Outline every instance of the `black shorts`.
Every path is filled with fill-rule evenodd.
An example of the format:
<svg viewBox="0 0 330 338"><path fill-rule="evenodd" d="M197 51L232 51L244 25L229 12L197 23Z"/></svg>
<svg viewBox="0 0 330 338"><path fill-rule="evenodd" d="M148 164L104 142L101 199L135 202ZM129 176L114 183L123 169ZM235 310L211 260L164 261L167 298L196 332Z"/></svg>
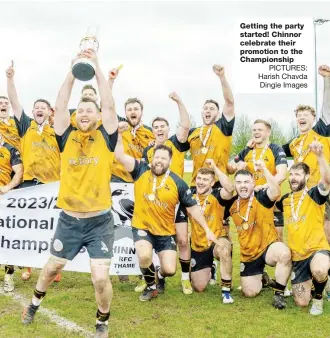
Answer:
<svg viewBox="0 0 330 338"><path fill-rule="evenodd" d="M241 262L240 265L240 276L243 277L258 275L262 275L263 274L266 263L266 255L269 248L273 243L271 243L257 259L253 261L249 262Z"/></svg>
<svg viewBox="0 0 330 338"><path fill-rule="evenodd" d="M155 235L146 230L139 229L132 227L132 230L134 243L141 240L145 240L149 242L155 250L156 253L163 252L161 251L167 250L171 250L176 251L177 249L176 239L175 235L165 236L161 236Z"/></svg>
<svg viewBox="0 0 330 338"><path fill-rule="evenodd" d="M191 248L191 272L195 272L206 268L211 268L213 263L214 257L213 251L214 249L214 242L207 250L199 252L195 251Z"/></svg>
<svg viewBox="0 0 330 338"><path fill-rule="evenodd" d="M86 247L90 258L103 258L110 259L113 255L114 229L114 222L112 214L110 211L104 214L98 216L87 218L76 218L68 215L62 211L59 218L50 251L54 256L71 260L78 254L82 247Z"/></svg>
<svg viewBox="0 0 330 338"><path fill-rule="evenodd" d="M274 211L274 221L275 227L283 227L284 225L284 220L283 213L279 211Z"/></svg>
<svg viewBox="0 0 330 338"><path fill-rule="evenodd" d="M306 259L299 261L293 261L292 266L291 283L293 284L297 284L305 282L312 279L312 274L310 268L310 264L315 254L320 253L330 256L330 252L326 250L320 250L315 252L310 256Z"/></svg>

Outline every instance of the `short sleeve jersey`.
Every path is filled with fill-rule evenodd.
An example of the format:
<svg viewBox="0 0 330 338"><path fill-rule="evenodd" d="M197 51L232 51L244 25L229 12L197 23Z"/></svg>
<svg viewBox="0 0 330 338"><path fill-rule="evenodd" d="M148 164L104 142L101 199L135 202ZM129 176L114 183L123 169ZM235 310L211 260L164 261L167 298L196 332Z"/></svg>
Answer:
<svg viewBox="0 0 330 338"><path fill-rule="evenodd" d="M11 145L5 142L4 142L2 146L0 146L0 186L4 186L11 182L11 175L13 171L12 167L14 166L22 163L19 151Z"/></svg>
<svg viewBox="0 0 330 338"><path fill-rule="evenodd" d="M288 229L288 245L292 253L292 261L298 261L306 259L317 250L330 250L330 247L327 241L324 230L324 205L328 197L321 194L318 187L314 186L307 193L302 202L297 219L292 216L291 201L292 192L283 196L276 204L279 209L284 212L284 222ZM294 212L296 212L299 201L303 193L303 190L298 192L293 192L293 198Z"/></svg>
<svg viewBox="0 0 330 338"><path fill-rule="evenodd" d="M19 134L16 126L15 121L12 117L7 121L0 121L0 133L2 136L4 141L9 144L11 145L19 151L20 151L21 147L21 142Z"/></svg>
<svg viewBox="0 0 330 338"><path fill-rule="evenodd" d="M275 242L278 238L274 222L273 206L276 203L270 200L267 194L267 190L263 189L256 193L255 194L253 199L247 224L244 224L245 222L241 216L245 217L248 205L249 199L240 199L239 211L238 208L237 201L238 197L236 195L232 200L232 205L230 208L230 213L237 230L240 247L240 258L241 262L250 262L256 260L271 243Z"/></svg>
<svg viewBox="0 0 330 338"><path fill-rule="evenodd" d="M207 197L205 206L204 215L207 222L208 226L218 239L220 237L226 236L226 232L223 226L224 211L227 201L225 201L221 198L220 191L222 189L217 189L212 191L212 193L207 196L198 196L201 206L203 206ZM201 225L199 225L189 214L189 219L191 226L191 247L194 251L201 252L207 250L209 246L205 231ZM192 196L196 199L196 193Z"/></svg>
<svg viewBox="0 0 330 338"><path fill-rule="evenodd" d="M181 143L178 139L176 135L173 135L163 144L171 148L173 153L171 162L170 166L170 170L181 178L183 178L184 170L184 156L186 151L189 150L189 145L186 144L188 143ZM149 146L144 149L142 158L148 163L151 163L154 154L154 150L155 146Z"/></svg>
<svg viewBox="0 0 330 338"><path fill-rule="evenodd" d="M124 131L122 134L122 139L124 150L126 154L131 156L136 159L141 159L143 154L143 150L148 146L150 142L154 140L155 138L150 128L144 125L136 130L135 136L133 135L131 126L129 126L129 130ZM124 166L115 159L113 164L112 171L112 175L119 181L132 183L133 179L131 175L124 167Z"/></svg>
<svg viewBox="0 0 330 338"><path fill-rule="evenodd" d="M101 124L96 130L87 133L83 133L70 125L63 135L56 136L59 147L61 151L61 174L60 187L57 206L66 210L78 212L88 212L105 210L111 207L111 198L110 183L111 173L109 169L112 164L114 156L114 150L117 142L118 132L109 135Z"/></svg>
<svg viewBox="0 0 330 338"><path fill-rule="evenodd" d="M295 163L303 162L309 166L310 170L310 177L307 184L309 188L317 185L320 179L320 173L317 159L316 155L309 150L309 146L315 139L323 145L324 155L327 161L330 162L330 125L326 125L322 119L319 119L316 124L308 133L301 135L294 139L287 145L283 146L283 147L287 154L287 156L292 156Z"/></svg>
<svg viewBox="0 0 330 338"><path fill-rule="evenodd" d="M188 142L190 146L190 150L193 162L193 169L191 185L195 187L196 183L197 170L205 166L205 161L209 158L213 159L217 167L224 172L226 171L232 140L232 136L235 118L228 122L223 114L222 117L212 125L195 128L190 130L188 138ZM204 141L209 129L210 127L210 134L205 146L207 149L207 154L202 152L203 145L202 141ZM202 127L202 140L199 135Z"/></svg>
<svg viewBox="0 0 330 338"><path fill-rule="evenodd" d="M267 169L271 172L272 175L276 175L276 166L283 164L287 166L287 162L285 153L283 149L279 146L271 143L265 152L262 157ZM246 169L252 173L255 181L256 185L263 185L267 183L264 175L263 171L257 171L254 169L253 156L253 149L249 148L246 148L240 152L235 158L235 162L244 161L247 165ZM264 148L255 148L255 159L259 160Z"/></svg>
<svg viewBox="0 0 330 338"><path fill-rule="evenodd" d="M154 177L147 163L142 161L140 162L136 160L134 169L131 174L135 182L134 187L134 196L135 198L134 213L132 221L132 226L138 229L148 230L152 234L160 236L169 236L175 234L175 219L176 205L180 202L185 207L190 207L196 205L196 201L192 198L192 194L187 184L179 177L171 171L163 187L156 190L155 195L155 200L150 201L148 197L152 192ZM162 180L164 175L156 177L156 187L160 186Z"/></svg>
<svg viewBox="0 0 330 338"><path fill-rule="evenodd" d="M60 180L60 151L56 139L54 129L49 124L45 124L41 132L36 122L26 115L23 110L19 121L15 117L15 121L21 141L21 152L24 169L23 180L29 180L36 179L43 183L48 183Z"/></svg>

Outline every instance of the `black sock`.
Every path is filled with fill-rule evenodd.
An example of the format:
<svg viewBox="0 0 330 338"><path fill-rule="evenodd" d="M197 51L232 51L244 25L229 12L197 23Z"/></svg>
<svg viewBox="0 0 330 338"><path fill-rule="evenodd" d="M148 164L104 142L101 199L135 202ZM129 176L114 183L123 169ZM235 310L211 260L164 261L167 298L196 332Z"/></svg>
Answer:
<svg viewBox="0 0 330 338"><path fill-rule="evenodd" d="M280 295L284 296L284 292L286 285L282 285L276 281L276 283L275 287L273 287L274 294L279 295Z"/></svg>
<svg viewBox="0 0 330 338"><path fill-rule="evenodd" d="M315 294L313 298L317 299L318 300L322 299L322 295L325 287L328 280L328 276L326 276L323 280L319 281L316 280L314 276L313 277L312 281L315 289Z"/></svg>
<svg viewBox="0 0 330 338"><path fill-rule="evenodd" d="M102 313L98 308L96 315L96 320L104 323L107 322L110 316L110 311L106 313Z"/></svg>
<svg viewBox="0 0 330 338"><path fill-rule="evenodd" d="M12 275L14 272L14 266L12 265L6 265L5 268L5 274L7 274Z"/></svg>
<svg viewBox="0 0 330 338"><path fill-rule="evenodd" d="M179 258L180 266L181 264L181 269L183 273L189 273L190 269L190 259L188 260L186 260Z"/></svg>
<svg viewBox="0 0 330 338"><path fill-rule="evenodd" d="M155 283L155 268L153 263L147 268L142 268L140 267L142 274L143 272L144 279L148 287L150 287L154 285Z"/></svg>
<svg viewBox="0 0 330 338"><path fill-rule="evenodd" d="M221 279L221 286L223 293L224 291L226 292L230 292L232 280L229 280Z"/></svg>

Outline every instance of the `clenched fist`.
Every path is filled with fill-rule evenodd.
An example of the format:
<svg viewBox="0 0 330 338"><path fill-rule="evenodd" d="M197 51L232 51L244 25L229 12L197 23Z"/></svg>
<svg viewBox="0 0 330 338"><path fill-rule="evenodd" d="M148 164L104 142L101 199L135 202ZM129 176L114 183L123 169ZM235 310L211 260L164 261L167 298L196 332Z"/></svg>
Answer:
<svg viewBox="0 0 330 338"><path fill-rule="evenodd" d="M326 65L321 65L318 70L319 74L324 77L330 77L330 67Z"/></svg>
<svg viewBox="0 0 330 338"><path fill-rule="evenodd" d="M169 94L169 98L178 103L182 102L181 101L180 97L174 92L173 92Z"/></svg>
<svg viewBox="0 0 330 338"><path fill-rule="evenodd" d="M220 65L214 65L213 68L214 73L219 76L223 76L224 74L224 67Z"/></svg>

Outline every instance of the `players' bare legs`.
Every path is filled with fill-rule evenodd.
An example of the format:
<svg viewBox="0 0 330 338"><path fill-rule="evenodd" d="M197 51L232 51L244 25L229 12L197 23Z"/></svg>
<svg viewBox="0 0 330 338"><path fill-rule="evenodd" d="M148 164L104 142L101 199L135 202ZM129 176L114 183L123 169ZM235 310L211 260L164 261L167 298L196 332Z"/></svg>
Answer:
<svg viewBox="0 0 330 338"><path fill-rule="evenodd" d="M203 292L208 284L211 276L211 268L207 268L192 272L191 273L191 279L192 285L195 291L199 292Z"/></svg>
<svg viewBox="0 0 330 338"><path fill-rule="evenodd" d="M179 259L181 267L182 273L181 277L182 283L182 289L184 294L192 294L192 286L191 286L189 273L190 269L191 253L190 246L188 240L188 223L183 222L181 223L176 223L176 239L179 251Z"/></svg>
<svg viewBox="0 0 330 338"><path fill-rule="evenodd" d="M152 244L148 241L144 240L139 240L135 242L136 252L138 257L139 263L140 268L147 286L144 291L139 298L140 301L147 301L158 296L158 292L156 288L155 275L155 267L152 261L153 252L153 248Z"/></svg>
<svg viewBox="0 0 330 338"><path fill-rule="evenodd" d="M241 277L241 289L245 297L253 297L257 296L260 292L262 288L262 274L256 274L258 275L249 276L245 276Z"/></svg>
<svg viewBox="0 0 330 338"><path fill-rule="evenodd" d="M109 274L111 259L91 259L90 262L91 273L91 277L93 284L95 292L95 297L98 308L96 318L96 325L108 325L108 320L110 316L110 306L113 294L112 285L110 281Z"/></svg>
<svg viewBox="0 0 330 338"><path fill-rule="evenodd" d="M24 310L22 317L22 323L26 325L31 324L34 318L35 314L39 307L42 301L46 294L46 292L49 286L54 280L57 274L61 272L67 262L67 259L56 257L51 255L48 261L42 270L39 276L32 300L31 304Z"/></svg>

